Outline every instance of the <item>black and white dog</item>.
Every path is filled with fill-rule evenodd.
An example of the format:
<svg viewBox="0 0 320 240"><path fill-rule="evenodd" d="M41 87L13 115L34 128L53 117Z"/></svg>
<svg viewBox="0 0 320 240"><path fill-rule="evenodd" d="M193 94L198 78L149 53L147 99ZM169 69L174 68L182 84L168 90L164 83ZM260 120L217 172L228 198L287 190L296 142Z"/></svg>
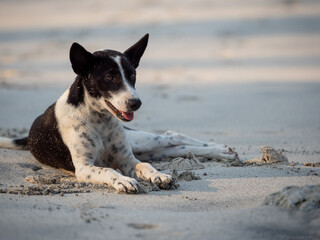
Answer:
<svg viewBox="0 0 320 240"><path fill-rule="evenodd" d="M160 135L129 129L123 126L120 121L127 122L133 120L135 111L141 106L141 101L135 89L136 75L136 69L147 45L149 36L148 34L123 53L111 50L102 50L92 53L87 51L77 43L73 43L70 50L70 59L73 69L77 76L70 88L65 91L61 97L34 121L27 138L19 139L11 139L0 137L0 147L18 149L28 149L38 161L53 167L74 171L78 181L97 183L105 183L113 187L119 192L134 193L138 191L137 177L156 184L163 189L168 189L174 182L170 175L159 172L148 163L139 161L150 161L167 157L185 156L188 152L192 152L197 156L203 156L211 158L224 158L233 159L237 158L237 154L227 147L210 142L204 142L178 133L168 132Z"/></svg>

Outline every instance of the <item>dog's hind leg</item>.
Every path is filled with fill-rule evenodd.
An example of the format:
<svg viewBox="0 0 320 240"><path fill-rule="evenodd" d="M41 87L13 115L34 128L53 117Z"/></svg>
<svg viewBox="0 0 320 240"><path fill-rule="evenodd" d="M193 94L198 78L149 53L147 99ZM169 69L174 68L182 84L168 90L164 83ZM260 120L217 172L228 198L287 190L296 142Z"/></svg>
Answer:
<svg viewBox="0 0 320 240"><path fill-rule="evenodd" d="M209 146L205 147L201 146L194 146L185 145L181 146L174 146L163 148L156 148L149 152L140 152L136 153L136 157L142 161L157 161L166 158L187 157L188 153L190 152L199 157L205 157L211 159L238 159L238 154L231 149L227 147L213 146Z"/></svg>
<svg viewBox="0 0 320 240"><path fill-rule="evenodd" d="M186 135L170 131L164 133L159 135L143 131L127 129L126 132L127 137L130 144L134 153L139 152L148 152L158 148L163 148L175 146L186 146L184 145L193 146L201 146L206 147L210 146L215 147L224 147L224 145L213 143L215 142L207 142L196 139Z"/></svg>
<svg viewBox="0 0 320 240"><path fill-rule="evenodd" d="M170 157L181 157L185 156L190 152L194 153L196 156L200 156L210 158L219 158L230 159L239 158L236 152L232 151L232 149L226 146L221 144L217 144L213 142L205 142L188 136L183 134L168 131L163 134L159 135L142 131L131 130L127 130L126 133L128 137L129 142L135 155L139 160L144 161L148 161L159 160L163 158Z"/></svg>

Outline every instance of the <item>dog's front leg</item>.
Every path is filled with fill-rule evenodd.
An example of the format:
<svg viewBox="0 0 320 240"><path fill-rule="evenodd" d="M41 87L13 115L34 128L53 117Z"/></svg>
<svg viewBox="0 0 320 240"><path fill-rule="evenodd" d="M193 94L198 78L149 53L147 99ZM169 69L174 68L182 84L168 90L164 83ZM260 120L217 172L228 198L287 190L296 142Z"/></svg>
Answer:
<svg viewBox="0 0 320 240"><path fill-rule="evenodd" d="M75 167L75 173L78 181L95 183L98 184L106 184L114 188L117 192L124 193L134 193L138 192L138 186L137 181L133 178L128 177L124 176L118 172L111 168L99 167L87 163L80 165L80 164Z"/></svg>
<svg viewBox="0 0 320 240"><path fill-rule="evenodd" d="M116 189L117 192L133 193L138 192L138 186L137 181L133 178L128 177L124 176L115 170L109 167L114 167L109 165L101 160L101 153L100 149L104 149L100 145L100 141L94 141L95 137L87 133L83 132L82 134L72 133L69 139L68 145L75 170L75 174L78 181L89 182L99 184L106 184Z"/></svg>

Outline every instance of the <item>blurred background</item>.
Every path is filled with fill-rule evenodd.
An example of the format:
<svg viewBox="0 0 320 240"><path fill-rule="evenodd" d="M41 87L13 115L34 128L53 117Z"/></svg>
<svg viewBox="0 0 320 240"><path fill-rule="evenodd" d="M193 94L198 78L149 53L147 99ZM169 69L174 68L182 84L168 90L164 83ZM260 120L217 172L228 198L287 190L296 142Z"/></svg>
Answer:
<svg viewBox="0 0 320 240"><path fill-rule="evenodd" d="M54 102L73 81L75 76L69 64L69 48L73 42L78 42L88 50L93 51L104 48L124 51L138 40L146 33L150 33L150 41L138 71L137 88L142 98L143 106L130 126L155 131L162 131L168 129L187 133L210 140L215 140L240 147L255 144L275 143L281 146L292 143L291 150L299 146L319 143L320 123L320 86L320 0L164 0L160 1L142 0L129 1L89 0L66 1L62 0L0 0L0 122L2 127L29 127L35 116L40 114L50 103ZM301 132L309 136L302 139ZM254 135L255 141L250 142Z"/></svg>
<svg viewBox="0 0 320 240"><path fill-rule="evenodd" d="M211 82L290 81L320 81L320 0L180 0L176 1L166 0L161 1L139 0L132 1L86 0L69 1L59 0L0 0L0 83L10 85L15 84L28 85L32 83L69 85L73 76L68 59L68 49L75 40L91 51L105 48L124 50L148 32L151 36L149 46L143 61L143 72L139 81L147 84L172 82L179 83Z"/></svg>

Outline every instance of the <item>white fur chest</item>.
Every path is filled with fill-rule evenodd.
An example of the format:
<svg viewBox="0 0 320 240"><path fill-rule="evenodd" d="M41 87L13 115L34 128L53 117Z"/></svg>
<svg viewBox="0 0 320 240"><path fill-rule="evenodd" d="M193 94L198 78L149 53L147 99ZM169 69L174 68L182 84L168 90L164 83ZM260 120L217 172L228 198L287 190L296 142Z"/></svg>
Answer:
<svg viewBox="0 0 320 240"><path fill-rule="evenodd" d="M86 102L76 107L67 103L69 91L68 89L57 101L55 110L59 131L64 142L70 151L73 159L79 159L84 156L91 158L93 162L99 165L101 162L106 161L111 158L115 158L126 152L131 153L129 144L126 139L125 132L121 123L110 113L106 110L102 113L95 110L93 106L94 104Z"/></svg>

